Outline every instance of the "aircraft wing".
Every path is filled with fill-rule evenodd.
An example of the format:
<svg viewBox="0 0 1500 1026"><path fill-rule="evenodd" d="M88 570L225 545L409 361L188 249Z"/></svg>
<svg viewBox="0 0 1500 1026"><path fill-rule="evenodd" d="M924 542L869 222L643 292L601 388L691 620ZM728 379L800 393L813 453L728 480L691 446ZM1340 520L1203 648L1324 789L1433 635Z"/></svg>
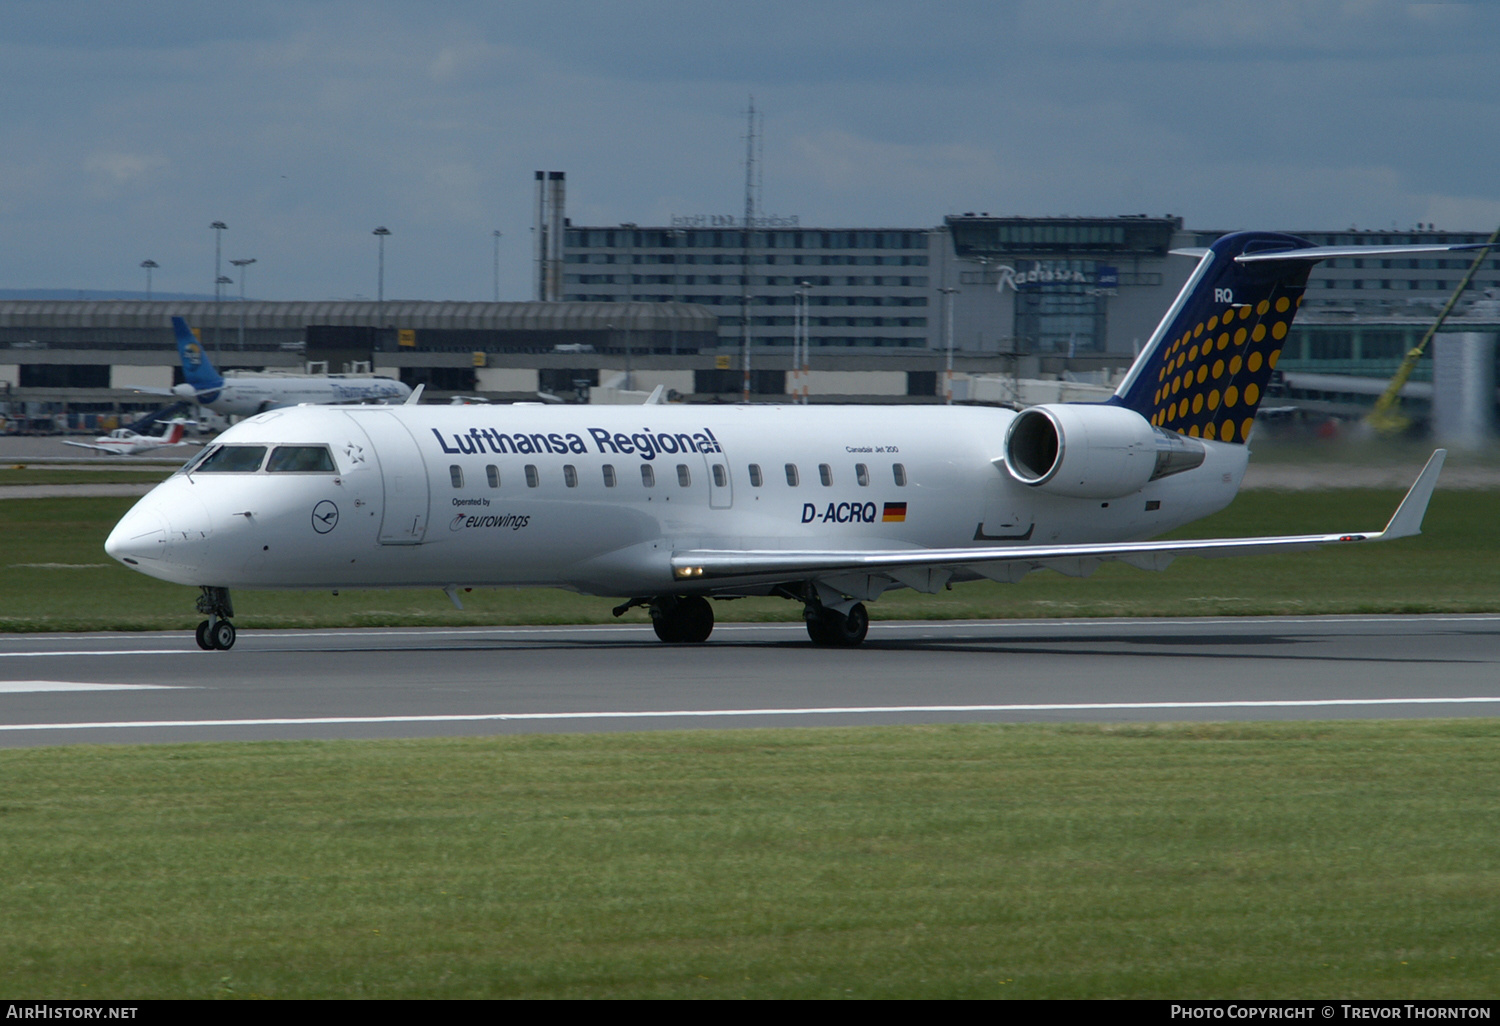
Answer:
<svg viewBox="0 0 1500 1026"><path fill-rule="evenodd" d="M62 440L63 444L78 447L99 451L115 455L120 455L123 451L119 448L100 445L69 440Z"/></svg>
<svg viewBox="0 0 1500 1026"><path fill-rule="evenodd" d="M755 551L696 550L674 553L671 562L677 580L704 580L723 578L781 580L790 577L856 573L883 573L901 580L912 572L969 566L988 576L1006 577L1005 564L1026 566L1021 572L1045 566L1076 574L1090 563L1117 559L1145 569L1160 569L1180 554L1219 557L1300 551L1336 543L1391 540L1418 534L1447 452L1436 449L1383 531L1263 537L936 549L871 550Z"/></svg>

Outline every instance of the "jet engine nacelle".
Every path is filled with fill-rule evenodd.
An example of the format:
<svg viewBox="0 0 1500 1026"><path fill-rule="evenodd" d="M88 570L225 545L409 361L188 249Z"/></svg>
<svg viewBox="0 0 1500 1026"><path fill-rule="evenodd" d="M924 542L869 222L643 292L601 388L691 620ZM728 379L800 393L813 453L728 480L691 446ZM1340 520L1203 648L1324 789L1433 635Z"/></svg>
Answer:
<svg viewBox="0 0 1500 1026"><path fill-rule="evenodd" d="M1124 407L1092 404L1050 404L1024 409L1014 418L1005 436L1004 457L1007 468L1018 481L1048 492L1072 497L1110 499L1133 494L1155 479L1197 467L1207 455L1201 442L1155 428L1141 415Z"/></svg>

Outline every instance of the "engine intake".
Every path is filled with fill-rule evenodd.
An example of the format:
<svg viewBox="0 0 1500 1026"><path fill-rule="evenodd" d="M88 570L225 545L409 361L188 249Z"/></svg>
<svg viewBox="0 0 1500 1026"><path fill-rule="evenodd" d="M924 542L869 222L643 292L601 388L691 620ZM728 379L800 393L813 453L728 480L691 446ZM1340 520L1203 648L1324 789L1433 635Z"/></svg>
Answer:
<svg viewBox="0 0 1500 1026"><path fill-rule="evenodd" d="M1005 436L1004 459L1009 472L1019 481L1050 493L1083 498L1116 498L1136 492L1152 481L1202 465L1207 453L1200 441L1153 427L1142 415L1123 407L1098 404L1050 404L1025 409L1014 418Z"/></svg>

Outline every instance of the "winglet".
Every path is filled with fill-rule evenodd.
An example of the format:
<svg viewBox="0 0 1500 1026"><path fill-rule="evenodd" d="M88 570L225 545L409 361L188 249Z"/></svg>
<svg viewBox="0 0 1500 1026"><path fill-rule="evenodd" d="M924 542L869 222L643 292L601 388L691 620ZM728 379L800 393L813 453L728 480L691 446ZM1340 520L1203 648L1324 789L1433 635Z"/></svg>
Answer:
<svg viewBox="0 0 1500 1026"><path fill-rule="evenodd" d="M404 401L403 405L415 405L419 404L421 396L425 388L425 384L417 384Z"/></svg>
<svg viewBox="0 0 1500 1026"><path fill-rule="evenodd" d="M643 405L656 405L665 404L665 398L666 386L663 384L658 384L646 400Z"/></svg>
<svg viewBox="0 0 1500 1026"><path fill-rule="evenodd" d="M1447 454L1446 449L1435 450L1380 536L1380 540L1388 540L1420 534L1420 528Z"/></svg>

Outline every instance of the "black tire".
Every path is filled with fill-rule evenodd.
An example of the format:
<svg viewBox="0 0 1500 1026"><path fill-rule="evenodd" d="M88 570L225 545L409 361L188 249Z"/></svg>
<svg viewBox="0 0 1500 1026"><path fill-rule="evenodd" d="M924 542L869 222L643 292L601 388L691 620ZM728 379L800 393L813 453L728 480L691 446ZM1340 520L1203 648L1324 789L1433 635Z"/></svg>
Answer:
<svg viewBox="0 0 1500 1026"><path fill-rule="evenodd" d="M715 620L711 602L700 596L689 596L680 600L674 612L675 618L679 624L680 640L687 643L701 643L706 641L713 630Z"/></svg>
<svg viewBox="0 0 1500 1026"><path fill-rule="evenodd" d="M209 634L215 648L226 651L232 648L236 639L236 630L231 622L227 620L220 620L211 627Z"/></svg>
<svg viewBox="0 0 1500 1026"><path fill-rule="evenodd" d="M854 647L860 645L866 638L869 626L868 612L862 603L855 603L847 615L826 609L820 610L817 616L807 621L808 634L814 643L821 646Z"/></svg>
<svg viewBox="0 0 1500 1026"><path fill-rule="evenodd" d="M829 622L829 615L827 611L820 611L815 617L806 620L806 626L810 638L815 645L822 646L831 646L837 644L835 634Z"/></svg>
<svg viewBox="0 0 1500 1026"><path fill-rule="evenodd" d="M660 615L653 617L652 624L655 632L660 641L671 644L680 642L684 640L681 633L681 626L676 616L675 609L670 613L664 612Z"/></svg>
<svg viewBox="0 0 1500 1026"><path fill-rule="evenodd" d="M214 646L213 642L209 635L211 625L209 620L204 620L197 626L195 634L196 641L200 649L207 651L212 650Z"/></svg>
<svg viewBox="0 0 1500 1026"><path fill-rule="evenodd" d="M862 603L856 603L843 619L838 643L846 647L853 647L862 644L867 636L870 622L868 612Z"/></svg>

